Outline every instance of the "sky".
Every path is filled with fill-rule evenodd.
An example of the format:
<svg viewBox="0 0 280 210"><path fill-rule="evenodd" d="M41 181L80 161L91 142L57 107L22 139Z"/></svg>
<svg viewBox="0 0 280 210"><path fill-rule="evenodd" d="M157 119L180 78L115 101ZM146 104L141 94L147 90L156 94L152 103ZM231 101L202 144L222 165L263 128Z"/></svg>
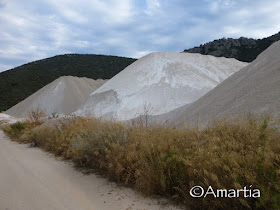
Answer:
<svg viewBox="0 0 280 210"><path fill-rule="evenodd" d="M274 0L144 0L39 0L0 0L0 72L26 63L60 54L72 53L113 55L136 58L140 58L148 53L162 51L179 52L219 38L238 38L242 36L250 38L263 38L274 34L280 31L280 0Z"/></svg>

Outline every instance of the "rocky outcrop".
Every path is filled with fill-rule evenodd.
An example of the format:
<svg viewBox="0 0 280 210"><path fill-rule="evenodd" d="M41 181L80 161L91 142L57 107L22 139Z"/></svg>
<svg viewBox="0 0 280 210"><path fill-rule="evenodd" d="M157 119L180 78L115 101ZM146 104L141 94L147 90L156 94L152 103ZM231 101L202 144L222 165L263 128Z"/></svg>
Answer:
<svg viewBox="0 0 280 210"><path fill-rule="evenodd" d="M199 53L205 55L212 55L217 57L221 57L234 58L241 61L247 62L251 62L262 52L270 46L273 42L280 40L280 32L272 36L262 39L254 39L242 37L238 39L224 38L207 43L184 51L184 52L195 53Z"/></svg>

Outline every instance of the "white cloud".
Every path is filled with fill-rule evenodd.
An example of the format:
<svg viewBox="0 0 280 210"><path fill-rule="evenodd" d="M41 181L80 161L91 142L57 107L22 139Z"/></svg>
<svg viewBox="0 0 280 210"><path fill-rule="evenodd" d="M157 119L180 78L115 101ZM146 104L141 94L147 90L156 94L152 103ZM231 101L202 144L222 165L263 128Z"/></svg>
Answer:
<svg viewBox="0 0 280 210"><path fill-rule="evenodd" d="M209 11L212 13L216 13L221 12L225 9L227 9L233 7L235 3L233 0L205 0L205 1L209 6Z"/></svg>
<svg viewBox="0 0 280 210"><path fill-rule="evenodd" d="M176 0L172 1L162 0L147 0L143 1L133 0L125 0L121 1L113 0L77 0L27 0L23 1L19 0L7 1L0 0L0 21L1 25L0 36L0 71L12 66L42 58L70 52L83 53L110 54L137 58L154 51L182 51L187 48L215 39L225 37L237 38L241 36L260 38L269 36L280 31L280 2L273 0L200 0L196 1Z"/></svg>
<svg viewBox="0 0 280 210"><path fill-rule="evenodd" d="M15 66L14 65L10 65L2 64L0 62L0 70L2 69L6 70L11 69ZM0 71L0 72L1 72L2 71Z"/></svg>
<svg viewBox="0 0 280 210"><path fill-rule="evenodd" d="M56 12L66 19L71 22L75 22L79 24L89 24L93 22L97 22L102 23L102 22L109 23L119 23L124 21L128 21L128 19L133 15L132 0L124 0L120 1L114 0L109 0L105 1L101 0L82 0L78 1L74 0L59 0L61 1L53 0L45 0L48 4L56 10Z"/></svg>
<svg viewBox="0 0 280 210"><path fill-rule="evenodd" d="M152 53L152 51L138 51L134 53L134 55L133 53L131 57L134 58L140 58L150 53Z"/></svg>
<svg viewBox="0 0 280 210"><path fill-rule="evenodd" d="M279 22L280 14L278 11L280 10L280 3L276 3L275 1L269 0L265 2L263 1L255 1L255 4L246 5L243 7L228 12L226 21L224 25L224 29L223 32L229 36L245 36L255 38L261 38L269 36L280 31L280 26Z"/></svg>
<svg viewBox="0 0 280 210"><path fill-rule="evenodd" d="M150 15L154 15L154 13L156 13L159 9L161 5L160 4L159 0L146 0L146 3L147 7L145 11L146 14Z"/></svg>

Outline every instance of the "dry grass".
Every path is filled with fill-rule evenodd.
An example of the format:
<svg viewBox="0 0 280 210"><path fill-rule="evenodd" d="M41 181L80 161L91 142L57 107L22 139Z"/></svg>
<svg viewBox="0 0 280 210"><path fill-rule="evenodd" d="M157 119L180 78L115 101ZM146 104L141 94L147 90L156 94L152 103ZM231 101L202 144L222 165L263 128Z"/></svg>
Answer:
<svg viewBox="0 0 280 210"><path fill-rule="evenodd" d="M31 122L32 123L36 125L41 125L43 123L43 119L48 115L45 112L38 108L36 109L30 110L28 113L28 117Z"/></svg>
<svg viewBox="0 0 280 210"><path fill-rule="evenodd" d="M230 209L255 208L264 209L280 209L280 130L270 128L268 119L257 120L252 118L240 119L230 122L225 120L215 122L206 129L190 128L182 130L156 126L130 126L115 122L106 122L98 119L73 117L55 120L53 125L49 124L36 126L30 122L25 122L25 125L12 125L5 130L10 136L12 131L18 134L11 137L20 142L28 142L35 141L37 145L45 150L74 161L77 166L95 169L114 180L134 187L146 194L160 194L189 205L193 208L202 209L208 208L212 209L225 208ZM262 197L258 199L250 198L214 198L210 196L205 198L191 198L188 191L195 185L200 185L207 189L210 185L215 189L238 189L252 185L261 190Z"/></svg>

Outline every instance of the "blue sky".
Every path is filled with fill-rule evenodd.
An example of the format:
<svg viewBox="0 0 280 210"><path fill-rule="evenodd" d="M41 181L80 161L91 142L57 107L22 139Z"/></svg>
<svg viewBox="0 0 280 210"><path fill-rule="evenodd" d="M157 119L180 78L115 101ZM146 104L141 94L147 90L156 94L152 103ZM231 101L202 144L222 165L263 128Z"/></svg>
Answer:
<svg viewBox="0 0 280 210"><path fill-rule="evenodd" d="M267 37L280 31L280 1L273 0L144 0L64 0L0 0L0 72L25 63L59 54L72 53L86 53L114 55L138 58L151 52L160 51L167 51L180 52L187 48L193 47L212 40L224 37L238 38L242 36L256 38Z"/></svg>

